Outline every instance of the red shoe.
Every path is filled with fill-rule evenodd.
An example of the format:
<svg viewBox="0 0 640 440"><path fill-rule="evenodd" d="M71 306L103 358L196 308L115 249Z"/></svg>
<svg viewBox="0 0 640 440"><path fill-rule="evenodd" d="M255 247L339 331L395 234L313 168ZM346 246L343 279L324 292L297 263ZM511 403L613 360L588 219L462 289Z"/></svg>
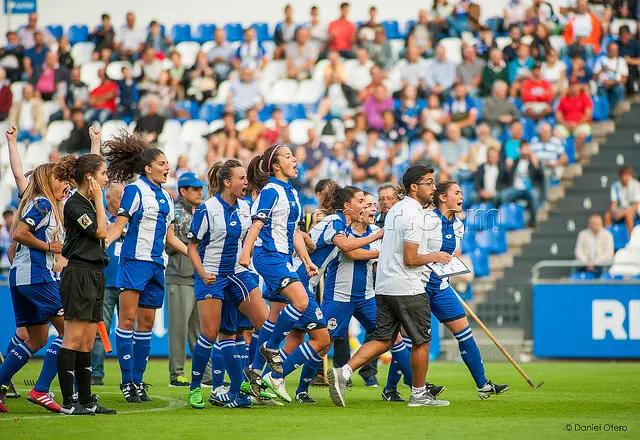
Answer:
<svg viewBox="0 0 640 440"><path fill-rule="evenodd" d="M4 403L8 389L8 387L4 385L0 385L0 412L4 412L4 413L8 412L8 410Z"/></svg>
<svg viewBox="0 0 640 440"><path fill-rule="evenodd" d="M60 413L61 406L54 401L48 393L44 392L38 392L34 389L32 389L27 396L27 400L32 403L41 406L50 411L56 413Z"/></svg>

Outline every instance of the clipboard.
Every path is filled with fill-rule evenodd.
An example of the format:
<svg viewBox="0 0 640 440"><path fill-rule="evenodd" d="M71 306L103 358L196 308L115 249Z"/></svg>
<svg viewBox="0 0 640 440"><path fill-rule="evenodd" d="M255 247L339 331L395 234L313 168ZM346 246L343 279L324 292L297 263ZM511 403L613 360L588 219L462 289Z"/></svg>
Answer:
<svg viewBox="0 0 640 440"><path fill-rule="evenodd" d="M428 263L427 265L439 278L448 277L470 273L470 270L465 264L462 260L454 256L448 264L444 265L440 263Z"/></svg>

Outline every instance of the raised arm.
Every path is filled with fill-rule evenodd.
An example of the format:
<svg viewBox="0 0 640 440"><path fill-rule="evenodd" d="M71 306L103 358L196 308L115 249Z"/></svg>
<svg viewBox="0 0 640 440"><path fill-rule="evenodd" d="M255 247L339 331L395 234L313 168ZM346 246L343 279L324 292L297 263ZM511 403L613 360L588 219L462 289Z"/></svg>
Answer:
<svg viewBox="0 0 640 440"><path fill-rule="evenodd" d="M12 172L15 180L19 195L23 194L28 184L28 181L24 175L23 165L18 150L17 143L18 129L15 127L11 127L6 133L7 142L9 154L9 160Z"/></svg>
<svg viewBox="0 0 640 440"><path fill-rule="evenodd" d="M90 153L100 155L101 153L101 131L95 126L93 125L89 127L89 133L91 141Z"/></svg>

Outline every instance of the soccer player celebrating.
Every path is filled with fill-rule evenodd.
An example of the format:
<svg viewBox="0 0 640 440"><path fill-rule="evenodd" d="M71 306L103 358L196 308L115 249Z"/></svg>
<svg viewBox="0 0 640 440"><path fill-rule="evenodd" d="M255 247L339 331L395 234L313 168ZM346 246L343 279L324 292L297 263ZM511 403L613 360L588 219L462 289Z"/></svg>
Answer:
<svg viewBox="0 0 640 440"><path fill-rule="evenodd" d="M252 404L249 395L239 393L243 377L241 356L247 352L239 354L236 343L236 334L238 330L238 309L246 316L257 329L261 329L268 315L268 309L263 299L255 276L237 262L242 246L242 241L251 225L250 205L243 199L247 188L247 176L242 164L235 158L214 164L209 171L208 178L211 197L196 209L189 233L188 253L194 266L195 294L200 315L201 332L193 352L192 378L189 400L192 407L200 409L205 407L200 388L201 380L215 340L218 336L226 368L231 380L229 393L211 395L209 402L229 408L248 407Z"/></svg>
<svg viewBox="0 0 640 440"><path fill-rule="evenodd" d="M55 179L75 184L78 188L65 204L64 211L65 241L61 253L69 262L63 270L60 289L64 308L65 332L57 363L60 386L63 398L62 413L69 415L104 414L115 414L114 410L105 408L97 403L97 397L91 393L91 351L93 347L98 322L102 321L105 284L104 268L108 263L108 257L105 251L103 241L106 237L107 223L102 191L108 182L106 161L102 156L95 154L87 154L77 158L72 155L64 156L54 170ZM78 388L78 402L73 401L74 387L74 379Z"/></svg>
<svg viewBox="0 0 640 440"><path fill-rule="evenodd" d="M162 307L165 291L164 272L167 261L165 243L187 256L187 246L176 237L173 227L174 211L172 196L161 186L166 182L170 171L168 161L162 150L150 147L140 138L134 135L122 134L104 143L107 150L105 156L109 164L107 172L109 179L124 183L139 174L139 178L125 187L117 219L107 233L107 246L120 237L127 223L129 224L122 245L116 285L121 290L119 296L119 320L116 332L116 344L122 377L120 388L127 402L134 403L152 400L147 394L147 386L143 381L151 346L151 337L156 309Z"/></svg>
<svg viewBox="0 0 640 440"><path fill-rule="evenodd" d="M483 362L463 307L449 283L448 277L439 278L428 266L424 266L425 272L427 292L430 299L431 309L435 317L447 327L458 341L460 353L476 384L478 396L483 399L508 391L508 384L495 384L486 378ZM446 181L437 184L433 197L434 210L428 211L425 217L425 237L420 252L430 254L443 252L452 255L459 252L461 243L464 233L464 224L455 216L462 211L463 196L459 185L453 181Z"/></svg>
<svg viewBox="0 0 640 440"><path fill-rule="evenodd" d="M377 319L373 340L363 345L346 365L339 369L333 368L328 371L329 388L332 401L339 406L345 406L344 392L347 382L354 371L391 348L402 325L413 344L411 353L412 391L408 406L449 406L449 401L438 400L426 389L425 380L429 360L430 324L430 306L423 279L423 265L432 262L448 263L452 256L443 252L428 254L418 254L419 247L424 239L424 207L430 203L435 186L432 168L418 165L408 167L402 179L407 196L390 209L385 219L386 232L382 241L377 271L376 298Z"/></svg>

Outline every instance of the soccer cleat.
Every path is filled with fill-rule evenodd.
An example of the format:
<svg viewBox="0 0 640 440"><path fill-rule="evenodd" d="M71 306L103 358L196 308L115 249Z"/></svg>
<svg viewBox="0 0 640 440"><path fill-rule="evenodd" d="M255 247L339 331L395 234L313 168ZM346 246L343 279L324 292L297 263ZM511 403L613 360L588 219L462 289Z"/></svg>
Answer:
<svg viewBox="0 0 640 440"><path fill-rule="evenodd" d="M28 393L27 400L32 403L41 406L46 409L54 413L60 413L61 406L54 401L47 392L37 392L34 388Z"/></svg>
<svg viewBox="0 0 640 440"><path fill-rule="evenodd" d="M382 399L385 401L394 402L404 402L404 400L399 393L396 388L388 388L384 387L382 395Z"/></svg>
<svg viewBox="0 0 640 440"><path fill-rule="evenodd" d="M224 405L223 408L247 408L251 407L251 396L245 395L247 394L238 393L231 402Z"/></svg>
<svg viewBox="0 0 640 440"><path fill-rule="evenodd" d="M8 386L4 385L0 385L0 412L4 412L4 413L8 412L8 410L4 402L5 402L8 391Z"/></svg>
<svg viewBox="0 0 640 440"><path fill-rule="evenodd" d="M210 394L213 395L217 395L221 394L226 393L229 391L229 387L227 386L222 385L212 390Z"/></svg>
<svg viewBox="0 0 640 440"><path fill-rule="evenodd" d="M345 379L342 373L342 370L338 368L332 368L327 371L327 379L329 383L329 391L330 397L333 402L336 406L340 406L345 407L344 393L346 389L347 383L347 379Z"/></svg>
<svg viewBox="0 0 640 440"><path fill-rule="evenodd" d="M64 415L75 415L79 416L84 415L95 415L95 413L90 411L78 402L73 402L66 404L61 407L60 413Z"/></svg>
<svg viewBox="0 0 640 440"><path fill-rule="evenodd" d="M102 377L91 377L91 386L104 386L104 382Z"/></svg>
<svg viewBox="0 0 640 440"><path fill-rule="evenodd" d="M225 392L227 393L221 393L214 395L210 395L208 399L208 400L211 405L218 406L223 406L232 401L235 397L235 395L229 392Z"/></svg>
<svg viewBox="0 0 640 440"><path fill-rule="evenodd" d="M426 382L425 384L426 388L427 392L428 391L435 397L439 396L440 394L446 390L446 387L442 385L437 385Z"/></svg>
<svg viewBox="0 0 640 440"><path fill-rule="evenodd" d="M260 353L265 359L267 364L271 370L277 374L283 375L283 370L282 363L283 361L278 349L271 349L266 347L266 342L259 349Z"/></svg>
<svg viewBox="0 0 640 440"><path fill-rule="evenodd" d="M142 382L138 384L134 384L136 390L139 397L142 402L149 402L153 400L148 396L147 391L150 385L146 383Z"/></svg>
<svg viewBox="0 0 640 440"><path fill-rule="evenodd" d="M250 396L252 405L267 406L284 406L284 404L275 400L270 398L268 399L259 399L253 396Z"/></svg>
<svg viewBox="0 0 640 440"><path fill-rule="evenodd" d="M188 396L190 405L195 409L203 409L205 408L205 404L202 395L201 388L194 388L196 389L191 389Z"/></svg>
<svg viewBox="0 0 640 440"><path fill-rule="evenodd" d="M317 403L317 401L310 396L307 392L303 392L296 394L295 398L297 403Z"/></svg>
<svg viewBox="0 0 640 440"><path fill-rule="evenodd" d="M190 386L190 381L184 376L178 376L177 378L171 381L170 382L169 386L172 387L186 387Z"/></svg>
<svg viewBox="0 0 640 440"><path fill-rule="evenodd" d="M261 378L260 391L257 397L252 393L249 383L245 381L241 383L240 392L245 394L250 395L259 400L263 400L274 399L278 397L272 392L264 385L262 384L262 380Z"/></svg>
<svg viewBox="0 0 640 440"><path fill-rule="evenodd" d="M115 410L104 407L98 404L98 397L95 393L91 397L90 403L84 406L84 408L94 414L98 414L111 415L116 414Z"/></svg>
<svg viewBox="0 0 640 440"><path fill-rule="evenodd" d="M493 395L498 395L505 392L509 390L508 384L495 384L488 380L482 388L477 388L478 395L482 399L486 399Z"/></svg>
<svg viewBox="0 0 640 440"><path fill-rule="evenodd" d="M328 386L328 383L326 378L322 372L318 372L314 377L310 383L310 386L319 387L324 387Z"/></svg>
<svg viewBox="0 0 640 440"><path fill-rule="evenodd" d="M125 399L129 403L141 403L141 400L137 392L137 389L134 383L128 383L126 384L120 384L120 389Z"/></svg>
<svg viewBox="0 0 640 440"><path fill-rule="evenodd" d="M376 376L372 376L365 379L364 384L367 387L375 387L375 388L379 387L379 384L377 379Z"/></svg>
<svg viewBox="0 0 640 440"><path fill-rule="evenodd" d="M432 394L426 391L418 396L412 393L409 399L408 407L412 407L431 406L436 407L449 406L451 402L444 400L439 400L435 398Z"/></svg>
<svg viewBox="0 0 640 440"><path fill-rule="evenodd" d="M243 371L244 376L248 381L243 383L248 383L251 395L255 397L260 397L260 391L262 384L262 378L260 372L248 366Z"/></svg>
<svg viewBox="0 0 640 440"><path fill-rule="evenodd" d="M274 378L273 379L271 371L262 378L263 382L269 389L275 393L278 398L288 403L292 403L292 398L288 393L286 389L284 379Z"/></svg>

